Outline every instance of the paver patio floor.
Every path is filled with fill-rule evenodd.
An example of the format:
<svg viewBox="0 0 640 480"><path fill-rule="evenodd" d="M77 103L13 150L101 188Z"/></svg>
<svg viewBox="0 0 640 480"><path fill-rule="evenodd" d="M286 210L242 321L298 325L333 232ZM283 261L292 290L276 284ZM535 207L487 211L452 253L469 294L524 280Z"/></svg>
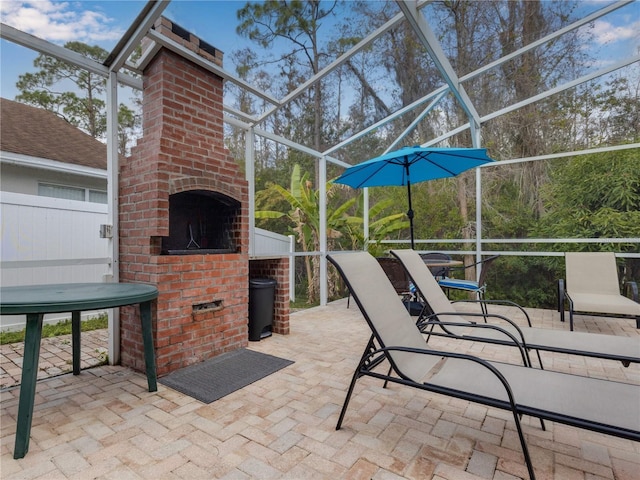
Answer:
<svg viewBox="0 0 640 480"><path fill-rule="evenodd" d="M254 350L292 360L296 363L236 392L208 405L159 384L157 392L147 392L145 375L120 366L101 366L84 370L80 376L66 374L38 381L29 453L23 459L13 460L19 386L0 390L1 410L0 474L2 479L214 479L401 479L503 479L528 478L514 424L508 412L396 385L384 389L379 381L367 377L358 381L341 431L334 428L351 376L370 334L353 301L349 309L343 300L291 314L291 335L277 335L248 345ZM523 424L538 479L601 479L638 480L640 470L640 444L549 422L544 432L536 419L524 418ZM618 362L542 353L546 368L633 383L640 386L640 364L625 368ZM575 329L639 337L634 321L578 316ZM468 342L459 347L498 360L516 359L511 349ZM532 310L534 325L567 330L554 311ZM9 383L16 359L9 359L3 350L4 385Z"/></svg>

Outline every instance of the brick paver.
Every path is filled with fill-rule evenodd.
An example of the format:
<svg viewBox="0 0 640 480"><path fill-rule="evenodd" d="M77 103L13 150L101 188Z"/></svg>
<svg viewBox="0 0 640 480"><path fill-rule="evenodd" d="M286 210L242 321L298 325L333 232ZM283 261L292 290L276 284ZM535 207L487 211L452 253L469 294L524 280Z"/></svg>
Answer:
<svg viewBox="0 0 640 480"><path fill-rule="evenodd" d="M38 380L67 373L72 371L72 351L71 334L56 337L42 338L41 345ZM22 360L24 353L24 343L0 345L0 390L20 384L22 370ZM100 365L108 362L107 351L108 334L106 329L82 332L81 343L81 368L85 369Z"/></svg>
<svg viewBox="0 0 640 480"><path fill-rule="evenodd" d="M370 333L354 304L347 310L345 300L292 314L290 336L276 335L252 344L248 348L292 360L296 363L264 379L208 405L160 385L158 392L146 392L146 376L119 366L100 366L84 370L80 376L65 374L38 381L29 454L19 460L12 459L19 387L0 389L1 411L0 471L2 479L181 479L216 478L227 479L280 478L303 479L476 479L511 480L527 476L511 413L394 384L385 390L380 382L367 377L358 381L341 431L334 429L350 378ZM538 479L595 478L626 480L636 478L640 467L640 444L549 422L543 432L537 419L523 418L523 423ZM623 368L619 363L544 353L545 367L640 384L640 365ZM587 329L591 323L604 333L639 337L632 321L584 317L577 317L576 329ZM507 348L468 343L465 348L489 357L512 360L517 356ZM2 384L10 384L20 363L13 350L2 350ZM566 330L555 312L532 311L536 325ZM61 338L55 346L55 356L65 358L60 369L70 368L70 356L62 357L67 346ZM82 334L85 349L96 350L89 339L90 331ZM52 371L56 363L51 356L43 376ZM106 349L105 331L99 345Z"/></svg>

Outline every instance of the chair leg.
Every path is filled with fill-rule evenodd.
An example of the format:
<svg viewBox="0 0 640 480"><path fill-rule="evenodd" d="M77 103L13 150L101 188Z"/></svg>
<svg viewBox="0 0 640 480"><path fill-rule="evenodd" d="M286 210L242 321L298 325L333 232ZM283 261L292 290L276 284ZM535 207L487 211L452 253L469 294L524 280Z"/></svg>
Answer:
<svg viewBox="0 0 640 480"><path fill-rule="evenodd" d="M540 366L540 369L544 370L544 368L540 353L539 349L538 351L537 349L536 351Z"/></svg>
<svg viewBox="0 0 640 480"><path fill-rule="evenodd" d="M558 283L558 311L560 314L560 318L561 322L565 322L565 311L564 307L565 301L565 293L564 280L559 278Z"/></svg>
<svg viewBox="0 0 640 480"><path fill-rule="evenodd" d="M573 331L574 329L574 310L573 303L571 299L569 299L569 315L570 331Z"/></svg>
<svg viewBox="0 0 640 480"><path fill-rule="evenodd" d="M426 338L425 343L428 343L431 337L433 329L435 328L435 325L433 324L431 324ZM425 332L421 330L422 334L423 333Z"/></svg>
<svg viewBox="0 0 640 480"><path fill-rule="evenodd" d="M336 427L336 431L340 429L352 394L356 382L359 377L359 366L358 369L355 371L346 396L341 411Z"/></svg>
<svg viewBox="0 0 640 480"><path fill-rule="evenodd" d="M512 411L515 421L516 427L524 457L526 465L528 470L529 476L531 480L535 480L535 473L533 467L531 458L528 449L520 421L519 416L516 411ZM544 423L543 428L544 430Z"/></svg>
<svg viewBox="0 0 640 480"><path fill-rule="evenodd" d="M391 366L390 366L387 373L387 377L390 377L391 374L393 369L392 368ZM388 385L388 380L385 380L384 385L383 383L383 388L385 388L386 389Z"/></svg>
<svg viewBox="0 0 640 480"><path fill-rule="evenodd" d="M340 429L352 394L357 380L361 376L360 373L361 369L365 363L371 351L375 349L374 342L374 337L372 334L366 346L360 361L354 373L346 395L336 427L336 431Z"/></svg>
<svg viewBox="0 0 640 480"><path fill-rule="evenodd" d="M485 317L485 324L487 321L488 309L487 305L485 301L484 292L483 290L478 290L477 292L477 296L481 309L482 315L486 316Z"/></svg>

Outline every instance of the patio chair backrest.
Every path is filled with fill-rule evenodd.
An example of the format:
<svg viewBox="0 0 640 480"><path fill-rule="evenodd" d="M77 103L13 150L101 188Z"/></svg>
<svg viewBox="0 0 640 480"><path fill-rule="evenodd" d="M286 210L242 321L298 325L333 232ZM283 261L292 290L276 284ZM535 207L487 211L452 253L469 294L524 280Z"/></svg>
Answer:
<svg viewBox="0 0 640 480"><path fill-rule="evenodd" d="M367 252L330 254L328 258L338 269L381 347L401 347L417 349L426 349L426 342L376 259ZM398 374L417 382L422 382L426 374L440 359L436 356L418 355L411 353L394 351L390 353L390 359Z"/></svg>
<svg viewBox="0 0 640 480"><path fill-rule="evenodd" d="M602 294L620 295L620 289L615 254L611 252L565 252L566 276L566 288L569 293L579 293Z"/></svg>
<svg viewBox="0 0 640 480"><path fill-rule="evenodd" d="M432 312L441 313L455 311L447 297L439 285L434 277L425 266L421 257L415 250L409 249L402 249L400 250L391 250L392 255L396 256L401 261L422 297L428 304Z"/></svg>
<svg viewBox="0 0 640 480"><path fill-rule="evenodd" d="M478 286L481 287L485 286L487 276L489 272L490 268L489 268L494 261L499 258L499 255L495 255L485 259L480 262L478 262L481 266L480 274L478 280Z"/></svg>
<svg viewBox="0 0 640 480"><path fill-rule="evenodd" d="M452 260L450 255L444 253L438 252L428 252L419 254L424 263L428 263L430 261L443 261L447 262ZM429 269L434 277L446 277L450 275L450 268L441 266L429 266Z"/></svg>
<svg viewBox="0 0 640 480"><path fill-rule="evenodd" d="M382 267L393 286L397 294L400 295L407 294L410 289L408 277L404 268L398 259L390 257L378 257L377 260Z"/></svg>

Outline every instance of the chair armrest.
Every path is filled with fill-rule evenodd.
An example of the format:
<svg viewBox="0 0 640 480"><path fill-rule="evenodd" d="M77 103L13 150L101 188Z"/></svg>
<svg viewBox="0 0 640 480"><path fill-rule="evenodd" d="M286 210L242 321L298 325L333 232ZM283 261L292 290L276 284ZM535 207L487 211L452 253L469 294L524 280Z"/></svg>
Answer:
<svg viewBox="0 0 640 480"><path fill-rule="evenodd" d="M416 325L423 334L430 325L432 329L427 335L435 334L432 327L438 326L449 336L462 339L471 339L476 338L481 341L485 340L482 336L468 338L456 334L445 327L469 327L473 328L494 330L499 332L503 335L508 338L509 342L519 349L523 360L524 366L531 367L531 362L527 352L528 347L525 340L524 335L518 325L509 319L500 315L468 314L464 314L465 316L480 317L486 318L487 316L503 320L510 324L516 331L519 338L499 325L487 323L478 323L470 321L466 322L448 322L440 320L440 316L456 316L460 317L461 314L457 312L439 312L425 317Z"/></svg>
<svg viewBox="0 0 640 480"><path fill-rule="evenodd" d="M479 364L490 371L502 384L508 397L508 403L516 421L519 421L517 404L509 383L502 373L496 367L486 360L472 355L448 351L421 349L399 346L381 347L369 355L382 353L388 355L395 351L409 353L465 360ZM419 385L416 381L405 375L395 365L395 370L400 376L402 380L391 379L383 374L376 374L374 371L369 373L370 376L381 378L411 386ZM445 394L448 389L444 386L442 389ZM423 385L429 385L428 380ZM460 398L466 398L463 394ZM457 393L465 393L459 391Z"/></svg>
<svg viewBox="0 0 640 480"><path fill-rule="evenodd" d="M629 281L625 283L625 295L630 298L634 301L640 304L639 299L638 284L634 281ZM629 292L631 292L631 297L629 297Z"/></svg>
<svg viewBox="0 0 640 480"><path fill-rule="evenodd" d="M468 299L470 300L460 300L450 302L453 303L479 303L501 305L508 306L512 306L518 308L524 315L527 321L528 326L532 328L532 324L529 316L525 309L520 305L514 302L507 300L494 300L488 299L478 300L474 300Z"/></svg>
<svg viewBox="0 0 640 480"><path fill-rule="evenodd" d="M512 337L512 334L505 330L499 325L486 323L486 319L490 318L502 320L506 322L514 328L518 333L520 340L513 340L527 348L526 342L522 331L518 325L512 320L504 316L497 314L471 313L472 312L437 312L439 313L434 313L423 318L417 325L420 328L424 323L431 322L439 316L456 315L466 317L480 317L485 320L485 324L470 321L468 326L475 327L483 327L486 325L491 325L491 328L504 332L507 336Z"/></svg>

